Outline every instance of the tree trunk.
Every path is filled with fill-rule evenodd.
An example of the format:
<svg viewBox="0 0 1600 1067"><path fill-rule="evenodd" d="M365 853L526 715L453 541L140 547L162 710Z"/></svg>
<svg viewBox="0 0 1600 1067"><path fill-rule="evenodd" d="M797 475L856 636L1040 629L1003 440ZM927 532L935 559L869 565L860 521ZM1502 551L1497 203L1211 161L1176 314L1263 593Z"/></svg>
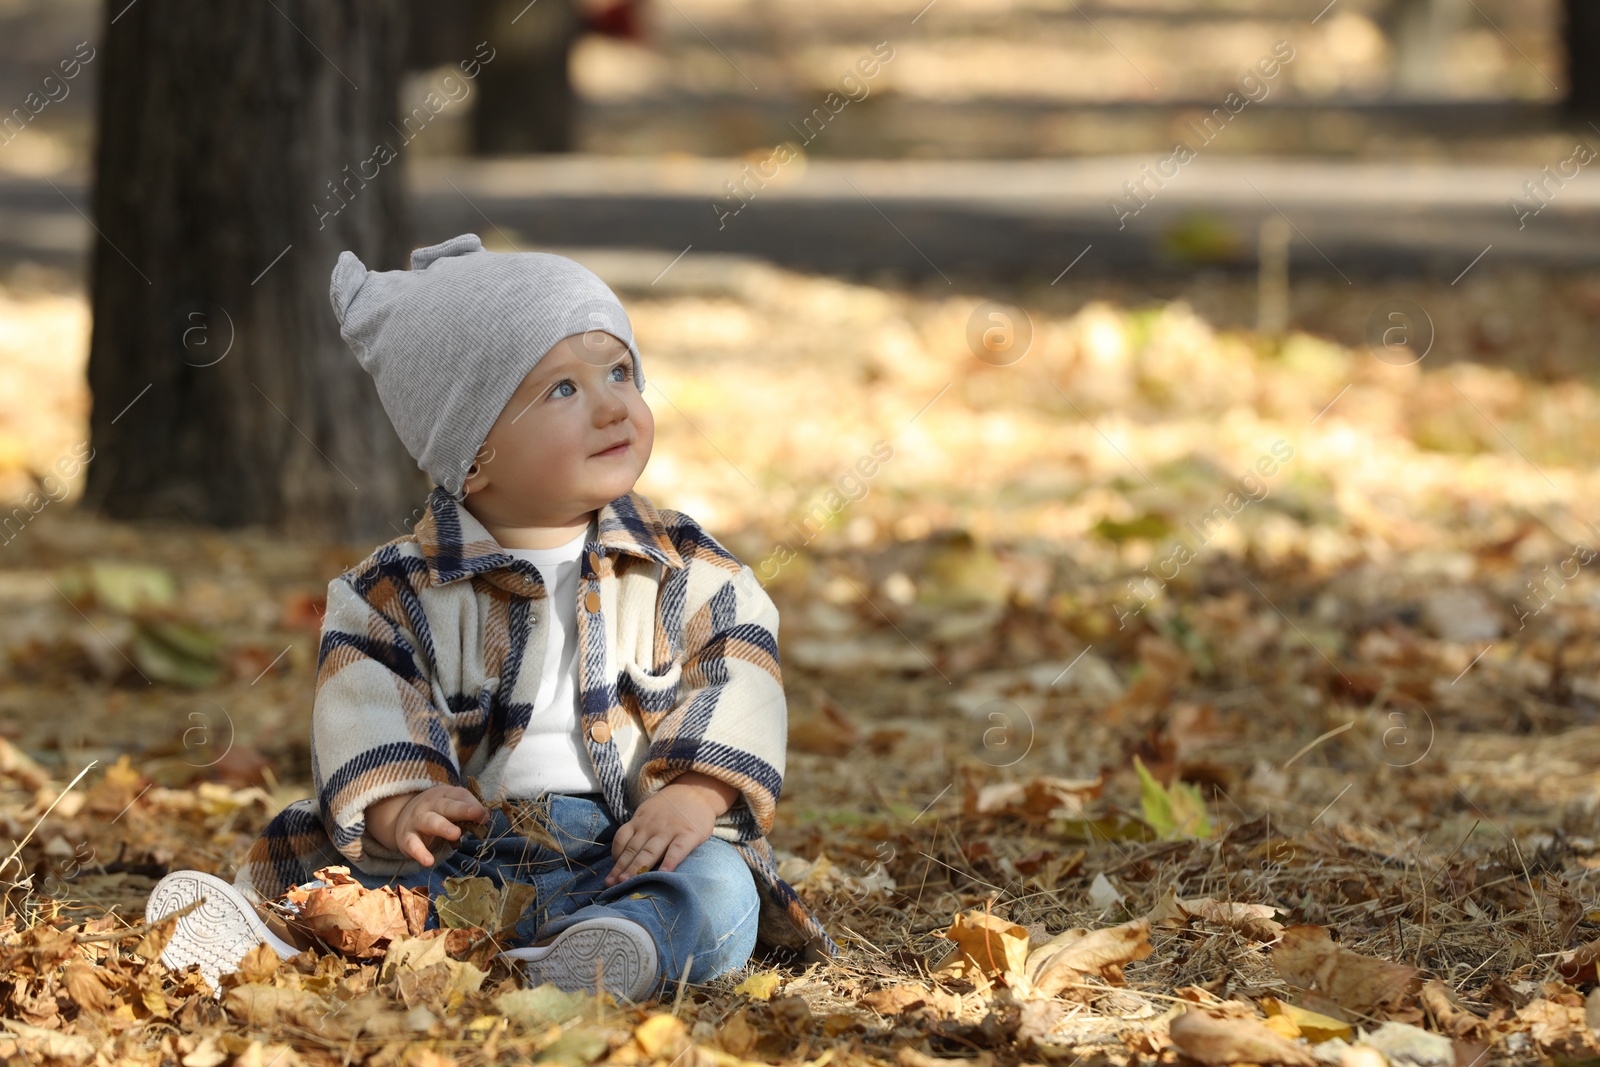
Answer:
<svg viewBox="0 0 1600 1067"><path fill-rule="evenodd" d="M575 0L544 0L530 5L526 0L481 0L473 5L478 24L473 39L494 41L496 60L484 68L479 80L479 96L473 114L473 142L477 154L550 153L571 151L574 147L576 97L569 75L569 52L583 28Z"/></svg>
<svg viewBox="0 0 1600 1067"><path fill-rule="evenodd" d="M275 0L271 3L109 0L103 37L94 208L99 237L92 252L91 444L85 504L111 518L185 521L224 526L265 523L344 538L394 537L408 529L428 485L388 422L370 378L341 339L328 297L329 275L339 252L350 247L373 269L403 269L409 247L399 158L377 167L376 145L401 145L395 129L406 24L403 0Z"/></svg>
<svg viewBox="0 0 1600 1067"><path fill-rule="evenodd" d="M1564 20L1563 31L1568 81L1567 108L1574 113L1592 116L1600 113L1600 5L1593 0L1563 0Z"/></svg>

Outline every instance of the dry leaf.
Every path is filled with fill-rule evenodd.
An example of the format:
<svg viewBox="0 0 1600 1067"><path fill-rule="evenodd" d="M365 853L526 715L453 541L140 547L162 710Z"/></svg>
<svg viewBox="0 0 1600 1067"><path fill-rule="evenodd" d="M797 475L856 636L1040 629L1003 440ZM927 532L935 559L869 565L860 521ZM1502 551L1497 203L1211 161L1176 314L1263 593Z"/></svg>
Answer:
<svg viewBox="0 0 1600 1067"><path fill-rule="evenodd" d="M76 959L65 966L63 981L68 994L81 1011L92 1013L102 1013L110 1007L112 996L101 978L99 969Z"/></svg>
<svg viewBox="0 0 1600 1067"><path fill-rule="evenodd" d="M15 1020L0 1018L0 1022L17 1035L19 1047L26 1055L25 1062L41 1063L48 1060L68 1064L81 1064L93 1057L96 1046L83 1036L35 1026Z"/></svg>
<svg viewBox="0 0 1600 1067"><path fill-rule="evenodd" d="M249 949L242 958L235 972L239 978L239 984L268 982L281 966L282 961L275 951L265 942L261 942Z"/></svg>
<svg viewBox="0 0 1600 1067"><path fill-rule="evenodd" d="M1557 971L1569 982L1586 984L1600 981L1600 974L1597 974L1597 961L1600 961L1600 939L1589 941L1562 954L1557 961Z"/></svg>
<svg viewBox="0 0 1600 1067"><path fill-rule="evenodd" d="M1109 982L1120 984L1123 980L1122 966L1147 957L1154 951L1149 939L1149 923L1142 918L1122 924L1091 931L1081 928L1067 930L1028 955L1025 968L1027 990L1032 996L1048 997L1058 995L1064 990L1081 982L1085 976L1096 975Z"/></svg>
<svg viewBox="0 0 1600 1067"><path fill-rule="evenodd" d="M1028 934L1026 928L985 912L970 911L957 914L949 929L940 935L955 942L957 946L933 969L936 973L964 979L985 991L996 978L1011 985L1023 974L1028 954Z"/></svg>
<svg viewBox="0 0 1600 1067"><path fill-rule="evenodd" d="M390 885L369 889L350 877L347 867L322 868L316 874L319 879L333 884L306 889L297 887L285 895L284 900L299 908L291 923L342 954L359 957L375 957L383 955L390 940L413 935L418 908L425 917L428 901L425 889L411 889Z"/></svg>
<svg viewBox="0 0 1600 1067"><path fill-rule="evenodd" d="M1286 1020L1292 1028L1292 1032L1283 1034L1288 1037L1302 1036L1315 1045L1335 1038L1350 1039L1355 1029L1348 1022L1301 1006L1285 1003L1271 997L1263 997L1261 1006L1268 1016L1267 1025L1271 1026L1278 1019Z"/></svg>
<svg viewBox="0 0 1600 1067"><path fill-rule="evenodd" d="M911 1045L904 1045L896 1055L896 1061L899 1067L994 1067L995 1061L994 1054L981 1050L976 1058L935 1058L921 1052Z"/></svg>
<svg viewBox="0 0 1600 1067"><path fill-rule="evenodd" d="M1186 925L1188 921L1195 919L1227 926L1254 940L1270 943L1282 934L1284 927L1272 918L1278 909L1269 906L1218 901L1211 897L1184 899L1176 897L1176 885L1169 885L1167 891L1145 918L1152 926L1173 927Z"/></svg>
<svg viewBox="0 0 1600 1067"><path fill-rule="evenodd" d="M1188 1056L1206 1065L1226 1065L1238 1063L1283 1064L1295 1067L1313 1067L1316 1062L1307 1049L1284 1038L1257 1020L1242 1018L1219 1018L1202 1010L1188 1009L1170 1021L1169 1031L1172 1042Z"/></svg>
<svg viewBox="0 0 1600 1067"><path fill-rule="evenodd" d="M926 1007L941 1017L949 1017L958 1013L961 1005L960 997L944 990L927 988L919 985L904 984L887 987L865 995L857 1001L857 1005L886 1016L893 1016Z"/></svg>
<svg viewBox="0 0 1600 1067"><path fill-rule="evenodd" d="M149 928L141 938L135 947L135 952L146 961L157 961L175 932L177 922L177 918L168 918Z"/></svg>
<svg viewBox="0 0 1600 1067"><path fill-rule="evenodd" d="M1279 944L1272 949L1271 958L1278 973L1289 982L1306 989L1320 992L1345 1007L1363 1014L1370 1014L1382 1005L1392 1004L1415 991L1420 984L1420 973L1413 967L1359 954L1333 942L1325 928L1313 925L1299 925L1286 928Z"/></svg>
<svg viewBox="0 0 1600 1067"><path fill-rule="evenodd" d="M734 993L746 995L752 999L764 1001L770 1000L783 981L783 976L776 972L769 970L749 975L734 988Z"/></svg>
<svg viewBox="0 0 1600 1067"><path fill-rule="evenodd" d="M278 986L251 983L237 986L227 991L224 1000L224 1006L229 1015L252 1027L265 1028L286 1024L312 1027L336 1008L323 998L309 991Z"/></svg>
<svg viewBox="0 0 1600 1067"><path fill-rule="evenodd" d="M1002 815L1035 820L1086 816L1088 802L1103 793L1103 778L1090 780L1039 776L1023 782L992 783L964 793L963 812L967 817Z"/></svg>
<svg viewBox="0 0 1600 1067"><path fill-rule="evenodd" d="M1433 1017L1439 1029L1458 1038L1475 1039L1483 1037L1486 1030L1486 1021L1460 1006L1450 988L1437 979L1426 981L1421 989L1421 997L1424 1005Z"/></svg>
<svg viewBox="0 0 1600 1067"><path fill-rule="evenodd" d="M806 716L791 716L788 725L789 747L800 751L835 757L849 756L860 743L860 730L844 713L834 700L824 695L820 701L817 714Z"/></svg>
<svg viewBox="0 0 1600 1067"><path fill-rule="evenodd" d="M658 1013L651 1015L634 1029L634 1038L645 1055L652 1059L676 1057L688 1042L688 1033L683 1021L670 1014Z"/></svg>

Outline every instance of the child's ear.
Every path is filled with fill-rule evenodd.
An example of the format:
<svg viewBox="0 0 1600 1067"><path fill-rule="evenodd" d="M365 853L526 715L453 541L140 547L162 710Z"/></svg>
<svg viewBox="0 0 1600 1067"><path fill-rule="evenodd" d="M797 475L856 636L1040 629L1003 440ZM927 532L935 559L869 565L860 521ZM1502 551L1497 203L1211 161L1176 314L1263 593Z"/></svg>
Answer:
<svg viewBox="0 0 1600 1067"><path fill-rule="evenodd" d="M469 496L474 492L481 490L489 481L484 457L480 455L468 469L462 487L465 494Z"/></svg>

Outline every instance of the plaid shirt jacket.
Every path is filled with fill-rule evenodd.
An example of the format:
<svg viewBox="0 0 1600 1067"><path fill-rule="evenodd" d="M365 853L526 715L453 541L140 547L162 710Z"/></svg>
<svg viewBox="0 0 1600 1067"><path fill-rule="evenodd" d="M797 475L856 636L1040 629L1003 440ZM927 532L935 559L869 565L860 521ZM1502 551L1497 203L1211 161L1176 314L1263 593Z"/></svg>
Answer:
<svg viewBox="0 0 1600 1067"><path fill-rule="evenodd" d="M486 803L498 803L509 755L523 736L538 690L552 613L538 568L507 555L479 520L441 488L435 488L412 534L389 542L330 583L320 642L312 730L312 765L316 796L292 802L263 829L234 880L253 899L274 898L330 862L381 875L417 872L423 865L376 840L365 828L365 809L385 797L474 779ZM758 939L815 957L834 955L838 948L777 873L768 835L781 787L786 741L786 709L777 644L778 612L752 573L690 517L672 510L657 511L643 495L632 491L601 508L582 557L578 596L578 681L584 737L608 806L619 822L630 818L639 803L685 771L699 771L732 785L742 796L719 820L713 834L732 843L752 869L761 898ZM437 839L434 854L447 855L455 843Z"/></svg>

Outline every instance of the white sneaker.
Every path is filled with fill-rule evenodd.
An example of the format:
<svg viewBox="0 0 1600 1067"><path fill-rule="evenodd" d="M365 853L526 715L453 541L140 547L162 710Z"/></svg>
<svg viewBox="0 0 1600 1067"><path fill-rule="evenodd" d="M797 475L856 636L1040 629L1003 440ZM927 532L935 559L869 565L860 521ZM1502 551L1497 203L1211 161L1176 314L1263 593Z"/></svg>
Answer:
<svg viewBox="0 0 1600 1067"><path fill-rule="evenodd" d="M530 986L550 983L565 991L596 992L597 965L603 988L620 1001L642 1002L652 991L660 978L657 950L649 930L632 920L604 916L580 921L560 932L549 945L510 949L500 954L507 959L525 961L525 971Z"/></svg>
<svg viewBox="0 0 1600 1067"><path fill-rule="evenodd" d="M146 923L155 923L204 896L205 903L177 920L175 931L161 955L161 962L173 971L198 962L202 974L220 997L219 977L237 970L246 953L264 942L284 961L301 951L272 933L243 893L222 879L200 871L186 870L169 873L153 888L146 906Z"/></svg>

